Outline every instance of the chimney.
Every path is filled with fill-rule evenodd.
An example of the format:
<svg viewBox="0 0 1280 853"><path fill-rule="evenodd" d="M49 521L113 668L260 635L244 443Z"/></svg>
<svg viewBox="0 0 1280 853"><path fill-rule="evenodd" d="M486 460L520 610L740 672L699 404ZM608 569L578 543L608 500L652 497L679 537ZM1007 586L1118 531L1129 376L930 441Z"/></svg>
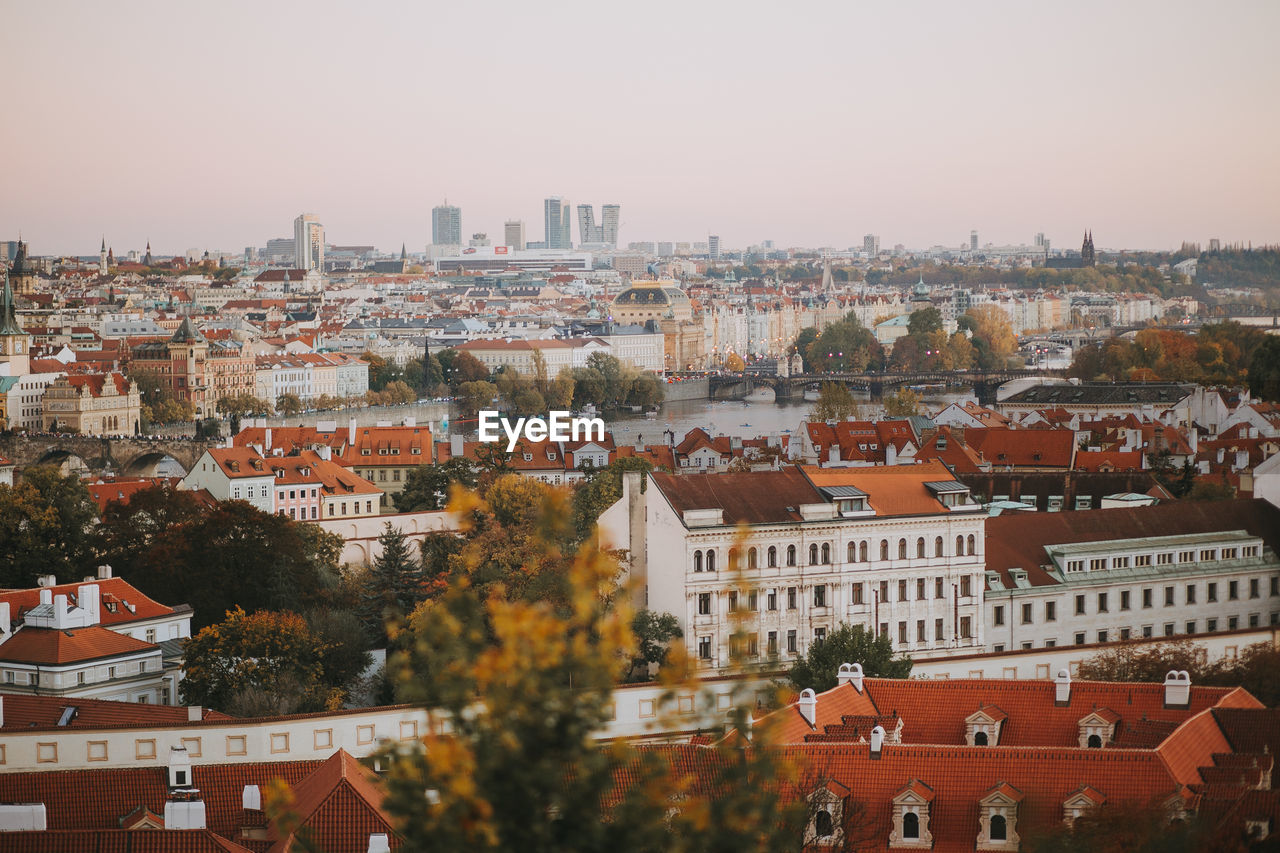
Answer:
<svg viewBox="0 0 1280 853"><path fill-rule="evenodd" d="M347 440L348 446L354 446L356 439L356 418L350 417L348 425L348 438Z"/></svg>
<svg viewBox="0 0 1280 853"><path fill-rule="evenodd" d="M870 755L871 759L876 760L880 759L882 747L885 737L885 731L882 726L877 725L871 730L870 741Z"/></svg>
<svg viewBox="0 0 1280 853"><path fill-rule="evenodd" d="M885 445L886 459L886 465L897 465L897 447L891 442L887 442Z"/></svg>
<svg viewBox="0 0 1280 853"><path fill-rule="evenodd" d="M272 448L272 432L271 428L266 428L264 435L264 447L265 451L270 451Z"/></svg>
<svg viewBox="0 0 1280 853"><path fill-rule="evenodd" d="M10 633L11 625L10 604L7 602L0 602L0 637L5 637Z"/></svg>
<svg viewBox="0 0 1280 853"><path fill-rule="evenodd" d="M187 714L188 722L200 722L203 718L203 711L202 706L187 706Z"/></svg>
<svg viewBox="0 0 1280 853"><path fill-rule="evenodd" d="M369 836L369 841L367 853L390 853L389 835L385 833L374 833Z"/></svg>
<svg viewBox="0 0 1280 853"><path fill-rule="evenodd" d="M1054 679L1055 687L1055 706L1066 706L1070 703L1071 685L1071 678L1068 670L1064 668L1058 671Z"/></svg>
<svg viewBox="0 0 1280 853"><path fill-rule="evenodd" d="M815 691L811 688L807 688L801 692L798 702L798 710L802 716L811 728L816 728L816 713L817 703Z"/></svg>
<svg viewBox="0 0 1280 853"><path fill-rule="evenodd" d="M44 578L41 578L39 594L39 604L52 604L53 602L52 592L44 582Z"/></svg>
<svg viewBox="0 0 1280 853"><path fill-rule="evenodd" d="M1247 450L1237 450L1234 471L1241 471L1249 469L1249 455Z"/></svg>
<svg viewBox="0 0 1280 853"><path fill-rule="evenodd" d="M464 447L464 436L457 434L452 434L449 436L450 442L450 453L452 458L459 458L463 456L465 452Z"/></svg>
<svg viewBox="0 0 1280 853"><path fill-rule="evenodd" d="M1180 671L1170 670L1167 674L1164 683L1164 708L1189 708L1191 683L1188 671Z"/></svg>
<svg viewBox="0 0 1280 853"><path fill-rule="evenodd" d="M411 428L416 427L416 417L404 417L402 424L405 427Z"/></svg>
<svg viewBox="0 0 1280 853"><path fill-rule="evenodd" d="M64 594L59 594L53 597L53 607L54 611L52 627L59 630L70 627L67 617L68 606L67 601L67 596Z"/></svg>
<svg viewBox="0 0 1280 853"><path fill-rule="evenodd" d="M87 615L87 625L96 625L100 623L100 591L97 584L86 584L78 587L78 598L79 606Z"/></svg>
<svg viewBox="0 0 1280 853"><path fill-rule="evenodd" d="M44 832L47 828L47 815L44 803L0 804L0 832L13 832L17 831L36 832Z"/></svg>
<svg viewBox="0 0 1280 853"><path fill-rule="evenodd" d="M838 444L833 444L828 450L828 464L834 464L840 462L840 453Z"/></svg>
<svg viewBox="0 0 1280 853"><path fill-rule="evenodd" d="M191 763L189 754L185 747L175 746L170 748L170 754L167 771L168 775L168 786L171 790L176 789L192 789ZM188 827L192 828L203 828L201 827Z"/></svg>
<svg viewBox="0 0 1280 853"><path fill-rule="evenodd" d="M860 663L844 663L840 665L837 677L838 686L849 682L859 693L863 692L863 669Z"/></svg>
<svg viewBox="0 0 1280 853"><path fill-rule="evenodd" d="M170 800L165 803L164 814L165 829L169 830L182 829L207 829L205 803L200 799L188 800Z"/></svg>
<svg viewBox="0 0 1280 853"><path fill-rule="evenodd" d="M56 585L56 576L52 574L48 574L46 575L41 575L37 580L37 585L42 588L51 587Z"/></svg>
<svg viewBox="0 0 1280 853"><path fill-rule="evenodd" d="M97 580L105 580L113 577L113 571L111 565L102 565L97 567Z"/></svg>
<svg viewBox="0 0 1280 853"><path fill-rule="evenodd" d="M0 694L0 728L3 728L4 722L3 694ZM7 609L7 602L5 606Z"/></svg>
<svg viewBox="0 0 1280 853"><path fill-rule="evenodd" d="M331 461L332 457L332 448L327 445L321 445L318 449L318 454L321 459L325 461Z"/></svg>
<svg viewBox="0 0 1280 853"><path fill-rule="evenodd" d="M262 805L260 787L256 785L247 785L243 787L242 796L242 806L244 810L251 811L262 811Z"/></svg>

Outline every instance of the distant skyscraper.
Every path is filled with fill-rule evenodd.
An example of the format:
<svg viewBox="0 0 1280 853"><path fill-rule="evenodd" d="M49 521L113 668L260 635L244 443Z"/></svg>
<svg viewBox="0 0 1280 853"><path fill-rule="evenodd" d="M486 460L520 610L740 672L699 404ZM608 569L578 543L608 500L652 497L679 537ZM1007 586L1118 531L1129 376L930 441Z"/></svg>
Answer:
<svg viewBox="0 0 1280 853"><path fill-rule="evenodd" d="M504 226L504 244L518 251L526 249L525 234L525 223L521 220L507 220Z"/></svg>
<svg viewBox="0 0 1280 853"><path fill-rule="evenodd" d="M620 212L620 206L615 204L602 205L602 221L596 225L593 206L580 203L577 208L580 240L580 245L616 249L618 244L618 228Z"/></svg>
<svg viewBox="0 0 1280 853"><path fill-rule="evenodd" d="M869 257L874 258L879 254L880 240L879 236L871 234L866 234L864 238L863 250Z"/></svg>
<svg viewBox="0 0 1280 853"><path fill-rule="evenodd" d="M571 230L570 205L559 197L549 197L544 202L545 245L547 249L567 250L572 248Z"/></svg>
<svg viewBox="0 0 1280 853"><path fill-rule="evenodd" d="M709 258L714 261L719 261L721 256L720 241L719 235L709 235L707 245L707 253Z"/></svg>
<svg viewBox="0 0 1280 853"><path fill-rule="evenodd" d="M294 246L295 268L307 270L324 270L324 232L323 227L314 214L302 214L294 221Z"/></svg>
<svg viewBox="0 0 1280 853"><path fill-rule="evenodd" d="M618 235L620 216L620 205L614 204L605 204L602 208L602 242L612 248L616 248L618 243Z"/></svg>
<svg viewBox="0 0 1280 853"><path fill-rule="evenodd" d="M462 242L462 234L461 211L458 207L449 205L446 198L444 203L432 209L432 243L436 245L447 245L460 246Z"/></svg>
<svg viewBox="0 0 1280 853"><path fill-rule="evenodd" d="M666 242L658 242L656 245L656 252L659 256L666 257L671 257L675 254L673 242L668 241Z"/></svg>
<svg viewBox="0 0 1280 853"><path fill-rule="evenodd" d="M1209 246L1208 251L1213 252L1220 252L1220 238L1211 238L1209 241Z"/></svg>
<svg viewBox="0 0 1280 853"><path fill-rule="evenodd" d="M970 251L977 251L979 247L978 231L972 230L970 236Z"/></svg>
<svg viewBox="0 0 1280 853"><path fill-rule="evenodd" d="M602 229L594 222L594 211L592 205L580 204L577 209L579 227L580 245L599 245L602 241Z"/></svg>

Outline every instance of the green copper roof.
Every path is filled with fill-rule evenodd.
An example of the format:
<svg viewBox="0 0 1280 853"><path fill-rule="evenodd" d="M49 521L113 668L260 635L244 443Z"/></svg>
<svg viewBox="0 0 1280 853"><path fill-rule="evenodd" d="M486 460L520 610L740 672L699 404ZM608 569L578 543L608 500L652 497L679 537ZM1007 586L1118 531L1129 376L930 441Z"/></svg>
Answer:
<svg viewBox="0 0 1280 853"><path fill-rule="evenodd" d="M7 270L4 279L2 304L0 304L0 335L26 335L25 331L19 324L16 317L14 298Z"/></svg>

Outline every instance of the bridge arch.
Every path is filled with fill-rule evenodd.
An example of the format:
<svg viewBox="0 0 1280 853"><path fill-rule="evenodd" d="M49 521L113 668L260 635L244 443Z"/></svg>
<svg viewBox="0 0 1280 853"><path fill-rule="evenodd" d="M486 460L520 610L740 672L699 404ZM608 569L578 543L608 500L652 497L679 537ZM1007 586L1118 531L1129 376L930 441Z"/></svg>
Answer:
<svg viewBox="0 0 1280 853"><path fill-rule="evenodd" d="M27 467L56 466L63 475L73 473L82 474L90 472L97 466L101 465L99 460L90 460L72 450L54 447L50 449Z"/></svg>
<svg viewBox="0 0 1280 853"><path fill-rule="evenodd" d="M127 476L160 476L156 469L167 459L172 461L174 465L179 468L184 476L189 472L189 467L184 465L172 455L163 449L141 452L120 466L120 474Z"/></svg>

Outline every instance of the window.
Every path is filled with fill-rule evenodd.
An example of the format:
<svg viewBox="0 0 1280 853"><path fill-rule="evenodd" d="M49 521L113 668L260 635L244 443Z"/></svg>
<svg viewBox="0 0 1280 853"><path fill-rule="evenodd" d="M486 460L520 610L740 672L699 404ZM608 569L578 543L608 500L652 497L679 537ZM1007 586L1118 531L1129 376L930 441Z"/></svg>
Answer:
<svg viewBox="0 0 1280 853"><path fill-rule="evenodd" d="M889 560L889 544L887 540L882 540L880 544L880 560L885 561Z"/></svg>
<svg viewBox="0 0 1280 853"><path fill-rule="evenodd" d="M884 580L880 581L879 598L881 603L885 603L889 601L889 588L888 581Z"/></svg>
<svg viewBox="0 0 1280 853"><path fill-rule="evenodd" d="M1075 500L1075 510L1087 510L1091 509L1092 503L1092 496L1077 496Z"/></svg>
<svg viewBox="0 0 1280 853"><path fill-rule="evenodd" d="M818 564L818 546L814 544L809 545L809 564L812 565Z"/></svg>
<svg viewBox="0 0 1280 853"><path fill-rule="evenodd" d="M1175 633L1175 624L1171 622L1164 624L1164 632L1165 636L1173 636Z"/></svg>
<svg viewBox="0 0 1280 853"><path fill-rule="evenodd" d="M942 536L935 537L934 548L934 557L940 557L944 556L944 545Z"/></svg>
<svg viewBox="0 0 1280 853"><path fill-rule="evenodd" d="M709 615L711 612L711 597L710 593L700 593L698 596L698 611L699 615Z"/></svg>
<svg viewBox="0 0 1280 853"><path fill-rule="evenodd" d="M797 653L797 631L793 629L787 632L787 651L789 654L793 654Z"/></svg>
<svg viewBox="0 0 1280 853"><path fill-rule="evenodd" d="M996 626L1002 626L1005 624L1004 615L1004 605L998 605L994 607L993 614L993 624Z"/></svg>
<svg viewBox="0 0 1280 853"><path fill-rule="evenodd" d="M716 572L716 551L710 548L706 553L706 572Z"/></svg>
<svg viewBox="0 0 1280 853"><path fill-rule="evenodd" d="M1259 627L1260 615L1255 613L1249 615L1248 623L1250 628L1255 628Z"/></svg>
<svg viewBox="0 0 1280 853"><path fill-rule="evenodd" d="M1066 572L1079 572L1084 570L1084 560L1068 560L1066 564Z"/></svg>
<svg viewBox="0 0 1280 853"><path fill-rule="evenodd" d="M1006 818L1002 815L993 815L990 820L990 825L989 836L991 841L1003 841L1007 840L1007 823Z"/></svg>
<svg viewBox="0 0 1280 853"><path fill-rule="evenodd" d="M868 562L868 542L864 540L859 545L859 560L862 562Z"/></svg>
<svg viewBox="0 0 1280 853"><path fill-rule="evenodd" d="M747 568L753 570L758 568L757 550L754 546L748 549Z"/></svg>
<svg viewBox="0 0 1280 853"><path fill-rule="evenodd" d="M728 592L727 605L727 610L729 613L733 613L737 611L738 601L738 592L736 590Z"/></svg>
<svg viewBox="0 0 1280 853"><path fill-rule="evenodd" d="M938 617L935 621L935 640L939 642L943 641L945 638L945 630L944 619Z"/></svg>
<svg viewBox="0 0 1280 853"><path fill-rule="evenodd" d="M703 553L700 549L694 552L693 559L693 568L694 572L703 572Z"/></svg>
<svg viewBox="0 0 1280 853"><path fill-rule="evenodd" d="M1191 634L1196 633L1196 621L1192 620L1187 622L1185 627L1186 633Z"/></svg>
<svg viewBox="0 0 1280 853"><path fill-rule="evenodd" d="M1186 604L1196 604L1196 599L1197 589L1194 584L1186 584Z"/></svg>
<svg viewBox="0 0 1280 853"><path fill-rule="evenodd" d="M972 636L972 632L971 628L972 618L968 616L964 616L960 618L960 637L963 639L970 639Z"/></svg>
<svg viewBox="0 0 1280 853"><path fill-rule="evenodd" d="M797 555L795 545L789 545L787 548L787 558L786 565L793 568L796 564Z"/></svg>
<svg viewBox="0 0 1280 853"><path fill-rule="evenodd" d="M787 610L793 610L797 609L797 587L789 587L787 590Z"/></svg>
<svg viewBox="0 0 1280 853"><path fill-rule="evenodd" d="M926 597L926 582L924 578L918 578L916 584L916 600L924 600Z"/></svg>
<svg viewBox="0 0 1280 853"><path fill-rule="evenodd" d="M970 534L967 538L968 555L976 555L976 540L974 535Z"/></svg>
<svg viewBox="0 0 1280 853"><path fill-rule="evenodd" d="M1104 613L1108 612L1108 593L1098 593L1098 613Z"/></svg>
<svg viewBox="0 0 1280 853"><path fill-rule="evenodd" d="M1249 596L1250 599L1256 599L1260 597L1260 584L1258 578L1252 578L1249 582L1250 591Z"/></svg>
<svg viewBox="0 0 1280 853"><path fill-rule="evenodd" d="M916 554L917 558L924 558L926 555L926 546L924 538L918 538L916 545Z"/></svg>
<svg viewBox="0 0 1280 853"><path fill-rule="evenodd" d="M940 577L935 579L935 593L934 595L935 599L941 599L945 597L944 579Z"/></svg>
<svg viewBox="0 0 1280 853"><path fill-rule="evenodd" d="M758 591L753 589L748 592L748 602L747 606L750 611L758 611Z"/></svg>
<svg viewBox="0 0 1280 853"><path fill-rule="evenodd" d="M1045 602L1045 622L1052 622L1056 621L1056 602L1052 601Z"/></svg>
<svg viewBox="0 0 1280 853"><path fill-rule="evenodd" d="M813 589L813 607L826 607L826 585L816 585Z"/></svg>
<svg viewBox="0 0 1280 853"><path fill-rule="evenodd" d="M1077 632L1074 636L1074 641L1076 645L1083 645L1085 642L1085 632Z"/></svg>
<svg viewBox="0 0 1280 853"><path fill-rule="evenodd" d="M831 551L830 544L824 543L821 547L821 564L826 565L831 565Z"/></svg>
<svg viewBox="0 0 1280 853"><path fill-rule="evenodd" d="M847 562L856 562L857 558L857 550L856 543L851 541L847 546Z"/></svg>
<svg viewBox="0 0 1280 853"><path fill-rule="evenodd" d="M926 624L925 620L917 620L916 627L917 643L923 643L927 642Z"/></svg>
<svg viewBox="0 0 1280 853"><path fill-rule="evenodd" d="M1084 615L1086 612L1085 597L1082 593L1075 596L1075 615Z"/></svg>
<svg viewBox="0 0 1280 853"><path fill-rule="evenodd" d="M1218 600L1217 589L1217 582L1211 582L1207 584L1207 591L1206 598L1208 602L1215 602Z"/></svg>
<svg viewBox="0 0 1280 853"><path fill-rule="evenodd" d="M902 834L904 839L920 839L920 831L919 816L913 812L904 813L902 822L903 830Z"/></svg>
<svg viewBox="0 0 1280 853"><path fill-rule="evenodd" d="M900 538L898 545L898 559L907 559L907 543L905 538Z"/></svg>
<svg viewBox="0 0 1280 853"><path fill-rule="evenodd" d="M776 590L770 589L767 594L767 611L778 611Z"/></svg>
<svg viewBox="0 0 1280 853"><path fill-rule="evenodd" d="M1097 631L1097 643L1106 643L1108 640L1108 633L1106 629Z"/></svg>
<svg viewBox="0 0 1280 853"><path fill-rule="evenodd" d="M748 655L753 658L759 656L759 638L757 633L751 633L748 637Z"/></svg>
<svg viewBox="0 0 1280 853"><path fill-rule="evenodd" d="M908 641L907 636L907 632L908 630L906 621L900 621L898 624L898 641L900 645L906 645Z"/></svg>
<svg viewBox="0 0 1280 853"><path fill-rule="evenodd" d="M1025 603L1022 605L1021 616L1021 624L1031 624L1033 621L1033 605L1030 603Z"/></svg>
<svg viewBox="0 0 1280 853"><path fill-rule="evenodd" d="M1152 626L1143 626L1142 633L1143 638L1151 638L1153 635L1153 630Z"/></svg>
<svg viewBox="0 0 1280 853"><path fill-rule="evenodd" d="M154 643L156 640L156 628L147 628L145 634L146 642L150 643Z"/></svg>
<svg viewBox="0 0 1280 853"><path fill-rule="evenodd" d="M1174 555L1170 552L1156 554L1156 565L1168 565L1172 564Z"/></svg>
<svg viewBox="0 0 1280 853"><path fill-rule="evenodd" d="M854 605L863 605L863 583L856 583L851 585L851 603Z"/></svg>
<svg viewBox="0 0 1280 853"><path fill-rule="evenodd" d="M1200 561L1204 562L1209 561L1213 561L1217 559L1216 550L1212 549L1202 549L1200 552Z"/></svg>
<svg viewBox="0 0 1280 853"><path fill-rule="evenodd" d="M1142 608L1151 608L1153 605L1153 590L1150 588L1144 588L1142 592Z"/></svg>
<svg viewBox="0 0 1280 853"><path fill-rule="evenodd" d="M769 631L767 634L767 653L771 656L776 656L778 653L778 639L776 631Z"/></svg>
<svg viewBox="0 0 1280 853"><path fill-rule="evenodd" d="M966 575L961 577L960 582L960 597L968 597L972 595L972 587L971 589L972 580L971 576Z"/></svg>
<svg viewBox="0 0 1280 853"><path fill-rule="evenodd" d="M1228 618L1228 630L1234 630L1238 629L1239 624L1239 620L1237 616L1232 616Z"/></svg>
<svg viewBox="0 0 1280 853"><path fill-rule="evenodd" d="M767 553L767 566L771 568L777 568L777 548L774 546L769 546Z"/></svg>
<svg viewBox="0 0 1280 853"><path fill-rule="evenodd" d="M700 636L698 642L698 655L701 660L711 660L711 638L708 634L707 636Z"/></svg>
<svg viewBox="0 0 1280 853"><path fill-rule="evenodd" d="M1131 630L1128 628L1122 628L1120 631L1120 640L1125 641L1131 639Z"/></svg>
<svg viewBox="0 0 1280 853"><path fill-rule="evenodd" d="M1130 558L1127 556L1122 556L1112 558L1112 569L1129 568Z"/></svg>
<svg viewBox="0 0 1280 853"><path fill-rule="evenodd" d="M1152 563L1151 555L1136 555L1134 558L1134 567L1150 567Z"/></svg>
<svg viewBox="0 0 1280 853"><path fill-rule="evenodd" d="M832 836L834 833L834 822L829 812L824 809L821 809L816 812L814 823L814 833L816 837L825 838Z"/></svg>
<svg viewBox="0 0 1280 853"><path fill-rule="evenodd" d="M817 627L814 631L814 635L815 643L821 643L825 639L826 633L826 627Z"/></svg>
<svg viewBox="0 0 1280 853"><path fill-rule="evenodd" d="M1090 571L1105 571L1108 567L1108 563L1106 558L1095 558L1090 560Z"/></svg>
<svg viewBox="0 0 1280 853"><path fill-rule="evenodd" d="M1120 593L1120 609L1123 611L1131 609L1131 594L1129 590L1122 590Z"/></svg>
<svg viewBox="0 0 1280 853"><path fill-rule="evenodd" d="M964 555L964 540L963 536L956 536L956 546L955 553L958 557Z"/></svg>
<svg viewBox="0 0 1280 853"><path fill-rule="evenodd" d="M1209 618L1206 623L1206 631L1211 632L1217 631L1218 627L1218 620L1213 618Z"/></svg>
<svg viewBox="0 0 1280 853"><path fill-rule="evenodd" d="M898 590L897 601L905 601L909 600L908 595L908 581L904 579L900 579L898 583Z"/></svg>

